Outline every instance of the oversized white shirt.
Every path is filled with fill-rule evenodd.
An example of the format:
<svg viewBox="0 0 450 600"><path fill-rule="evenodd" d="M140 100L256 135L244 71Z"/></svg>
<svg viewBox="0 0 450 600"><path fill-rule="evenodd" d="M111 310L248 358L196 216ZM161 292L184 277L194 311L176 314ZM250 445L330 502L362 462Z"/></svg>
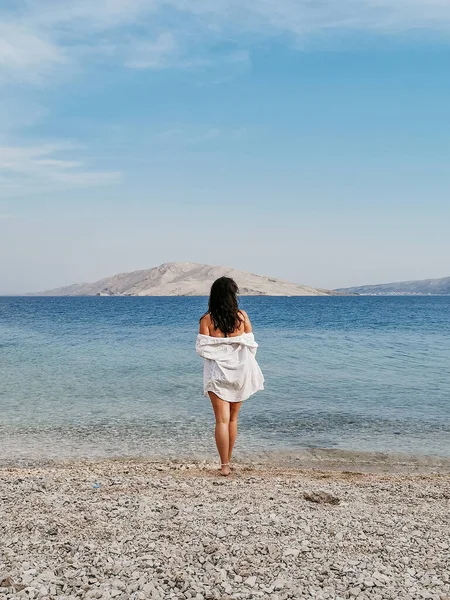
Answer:
<svg viewBox="0 0 450 600"><path fill-rule="evenodd" d="M198 334L196 344L196 351L204 360L204 393L206 397L209 391L213 392L221 399L230 402L241 402L260 390L264 389L264 377L255 357L258 345L255 340L253 333L245 333L238 336L224 338Z"/></svg>

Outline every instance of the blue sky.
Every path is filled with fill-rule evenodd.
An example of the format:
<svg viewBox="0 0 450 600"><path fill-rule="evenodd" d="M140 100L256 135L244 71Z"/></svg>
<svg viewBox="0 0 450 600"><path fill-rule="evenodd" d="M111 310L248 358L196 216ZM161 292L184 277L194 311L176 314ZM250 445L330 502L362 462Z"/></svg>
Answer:
<svg viewBox="0 0 450 600"><path fill-rule="evenodd" d="M296 0L100 0L94 1L3 0L0 10L0 293L34 291L179 260L221 264L317 286L333 287L407 279L449 276L450 164L450 3L446 0Z"/></svg>

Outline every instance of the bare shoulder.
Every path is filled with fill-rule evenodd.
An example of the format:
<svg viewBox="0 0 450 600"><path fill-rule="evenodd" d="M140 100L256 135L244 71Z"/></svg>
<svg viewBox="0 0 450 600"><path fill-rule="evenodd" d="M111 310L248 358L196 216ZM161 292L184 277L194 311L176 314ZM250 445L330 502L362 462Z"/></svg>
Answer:
<svg viewBox="0 0 450 600"><path fill-rule="evenodd" d="M205 314L200 320L199 333L205 335L209 335L209 329L211 322L211 318L209 314Z"/></svg>
<svg viewBox="0 0 450 600"><path fill-rule="evenodd" d="M242 316L243 317L245 321L249 320L249 317L247 312L241 309L239 311Z"/></svg>

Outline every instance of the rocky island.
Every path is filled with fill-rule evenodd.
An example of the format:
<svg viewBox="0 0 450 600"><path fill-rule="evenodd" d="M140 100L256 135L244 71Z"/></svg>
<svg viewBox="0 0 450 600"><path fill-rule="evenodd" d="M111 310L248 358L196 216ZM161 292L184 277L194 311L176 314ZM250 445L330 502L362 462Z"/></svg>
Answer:
<svg viewBox="0 0 450 600"><path fill-rule="evenodd" d="M256 296L260 295L269 296L319 296L342 295L337 292L324 289L319 289L274 278L241 271L229 267L183 262L171 262L149 269L120 274L102 279L93 283L81 283L34 294L40 296L183 296L209 296L210 287L213 281L219 277L226 276L234 278L240 289L241 295Z"/></svg>

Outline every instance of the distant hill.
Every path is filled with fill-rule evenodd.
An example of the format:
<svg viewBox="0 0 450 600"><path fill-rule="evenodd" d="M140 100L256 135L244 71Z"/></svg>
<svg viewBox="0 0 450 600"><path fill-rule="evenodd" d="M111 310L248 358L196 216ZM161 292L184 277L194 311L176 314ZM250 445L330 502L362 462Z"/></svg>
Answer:
<svg viewBox="0 0 450 600"><path fill-rule="evenodd" d="M240 289L241 295L255 296L259 295L274 296L321 296L340 295L336 292L301 285L278 279L240 271L228 267L207 265L194 263L180 263L174 262L164 264L151 269L119 274L93 283L80 283L39 293L31 294L37 296L91 296L96 295L119 296L204 296L209 295L211 285L216 278L223 276L228 276L235 279Z"/></svg>
<svg viewBox="0 0 450 600"><path fill-rule="evenodd" d="M370 285L339 289L335 291L351 294L376 295L444 295L442 296L450 295L450 277L444 277L446 278L409 281L374 285Z"/></svg>

